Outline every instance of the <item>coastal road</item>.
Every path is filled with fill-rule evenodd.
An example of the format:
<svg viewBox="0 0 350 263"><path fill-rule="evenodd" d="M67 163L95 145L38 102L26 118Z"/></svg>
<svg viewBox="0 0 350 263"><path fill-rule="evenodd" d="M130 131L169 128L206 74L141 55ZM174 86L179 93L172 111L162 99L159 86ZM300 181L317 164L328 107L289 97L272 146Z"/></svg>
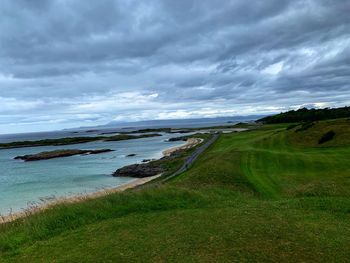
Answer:
<svg viewBox="0 0 350 263"><path fill-rule="evenodd" d="M186 159L184 163L181 168L171 175L167 177L162 180L164 182L175 177L176 176L186 171L193 163L199 156L202 153L219 138L220 134L221 133L215 133L206 143L199 147L188 157Z"/></svg>

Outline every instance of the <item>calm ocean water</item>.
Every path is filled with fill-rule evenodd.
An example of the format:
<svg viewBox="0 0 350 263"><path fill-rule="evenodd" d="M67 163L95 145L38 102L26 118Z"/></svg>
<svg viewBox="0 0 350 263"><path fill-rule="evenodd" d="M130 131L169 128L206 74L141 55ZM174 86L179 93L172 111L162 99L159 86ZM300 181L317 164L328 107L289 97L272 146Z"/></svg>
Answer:
<svg viewBox="0 0 350 263"><path fill-rule="evenodd" d="M162 151L168 148L184 144L184 142L171 142L165 141L171 137L181 136L179 134L164 134L160 137L146 138L114 142L93 142L75 145L57 146L34 147L0 150L0 214L5 215L11 212L16 212L28 207L28 205L37 204L53 197L60 197L95 192L102 189L111 188L135 180L132 178L117 178L110 176L115 170L128 164L139 163L144 159L160 158L162 155ZM94 155L75 156L34 162L25 162L13 159L15 156L59 149L101 149L103 148L109 148L116 151ZM57 138L67 136L67 132L62 136L62 132L50 133L14 135L8 135L0 137L0 142L30 139ZM137 154L133 157L125 157L129 154ZM90 132L91 135L97 135L93 132ZM78 134L70 134L74 136Z"/></svg>

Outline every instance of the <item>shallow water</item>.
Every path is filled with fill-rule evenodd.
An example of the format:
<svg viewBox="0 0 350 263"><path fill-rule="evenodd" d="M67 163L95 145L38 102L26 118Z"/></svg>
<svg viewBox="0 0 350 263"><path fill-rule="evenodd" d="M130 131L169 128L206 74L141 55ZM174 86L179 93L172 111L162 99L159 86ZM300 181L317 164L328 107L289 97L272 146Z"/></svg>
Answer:
<svg viewBox="0 0 350 263"><path fill-rule="evenodd" d="M111 188L135 180L132 178L117 178L110 176L115 170L128 164L139 163L144 159L161 158L163 150L184 144L182 141L171 142L165 141L171 137L176 137L184 134L164 134L160 137L146 138L113 142L104 142L100 141L74 145L56 146L34 147L0 150L0 214L5 215L11 212L16 212L28 207L28 205L38 204L53 197L57 198L61 197L94 192L103 189ZM16 156L60 149L103 149L108 148L116 151L94 155L89 155L75 156L46 160L31 162L26 162L12 159ZM129 154L136 154L136 156L130 157L125 156Z"/></svg>

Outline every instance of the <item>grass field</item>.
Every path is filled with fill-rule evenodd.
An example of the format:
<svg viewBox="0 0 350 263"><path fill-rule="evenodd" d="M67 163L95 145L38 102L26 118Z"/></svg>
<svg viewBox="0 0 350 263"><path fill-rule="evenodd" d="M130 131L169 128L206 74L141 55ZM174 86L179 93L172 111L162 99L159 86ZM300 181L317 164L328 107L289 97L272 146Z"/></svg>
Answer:
<svg viewBox="0 0 350 263"><path fill-rule="evenodd" d="M239 133L223 134L197 161L189 171L163 184L156 184L130 191L72 205L61 205L47 211L13 223L0 226L0 262L350 262L350 121L344 119L318 122L306 130L297 132L298 127L286 130L287 125L265 125L261 129ZM317 141L331 129L337 134L332 140L320 145Z"/></svg>

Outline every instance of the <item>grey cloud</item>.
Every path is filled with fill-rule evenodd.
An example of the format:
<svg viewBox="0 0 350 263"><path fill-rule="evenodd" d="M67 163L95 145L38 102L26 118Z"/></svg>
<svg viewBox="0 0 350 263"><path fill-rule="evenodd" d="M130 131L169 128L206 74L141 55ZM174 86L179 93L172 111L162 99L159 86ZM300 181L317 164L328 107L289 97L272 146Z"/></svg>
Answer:
<svg viewBox="0 0 350 263"><path fill-rule="evenodd" d="M227 115L238 111L242 114L278 111L301 105L315 105L320 102L330 106L350 103L350 3L346 1L308 0L286 1L277 0L255 1L232 0L212 1L195 0L167 1L106 0L96 1L61 0L45 1L6 0L1 3L0 14L0 99L5 105L0 110L0 123L6 123L11 121L40 123L50 120L43 112L49 112L52 119L57 119L66 126L75 126L74 119L81 125L85 121L100 124L114 118L129 120L133 114L141 119L167 116L174 117L194 116L191 112L205 116L212 114ZM136 94L137 99L133 99L131 94ZM17 118L21 114L26 114L23 118ZM16 103L23 105L16 108Z"/></svg>

